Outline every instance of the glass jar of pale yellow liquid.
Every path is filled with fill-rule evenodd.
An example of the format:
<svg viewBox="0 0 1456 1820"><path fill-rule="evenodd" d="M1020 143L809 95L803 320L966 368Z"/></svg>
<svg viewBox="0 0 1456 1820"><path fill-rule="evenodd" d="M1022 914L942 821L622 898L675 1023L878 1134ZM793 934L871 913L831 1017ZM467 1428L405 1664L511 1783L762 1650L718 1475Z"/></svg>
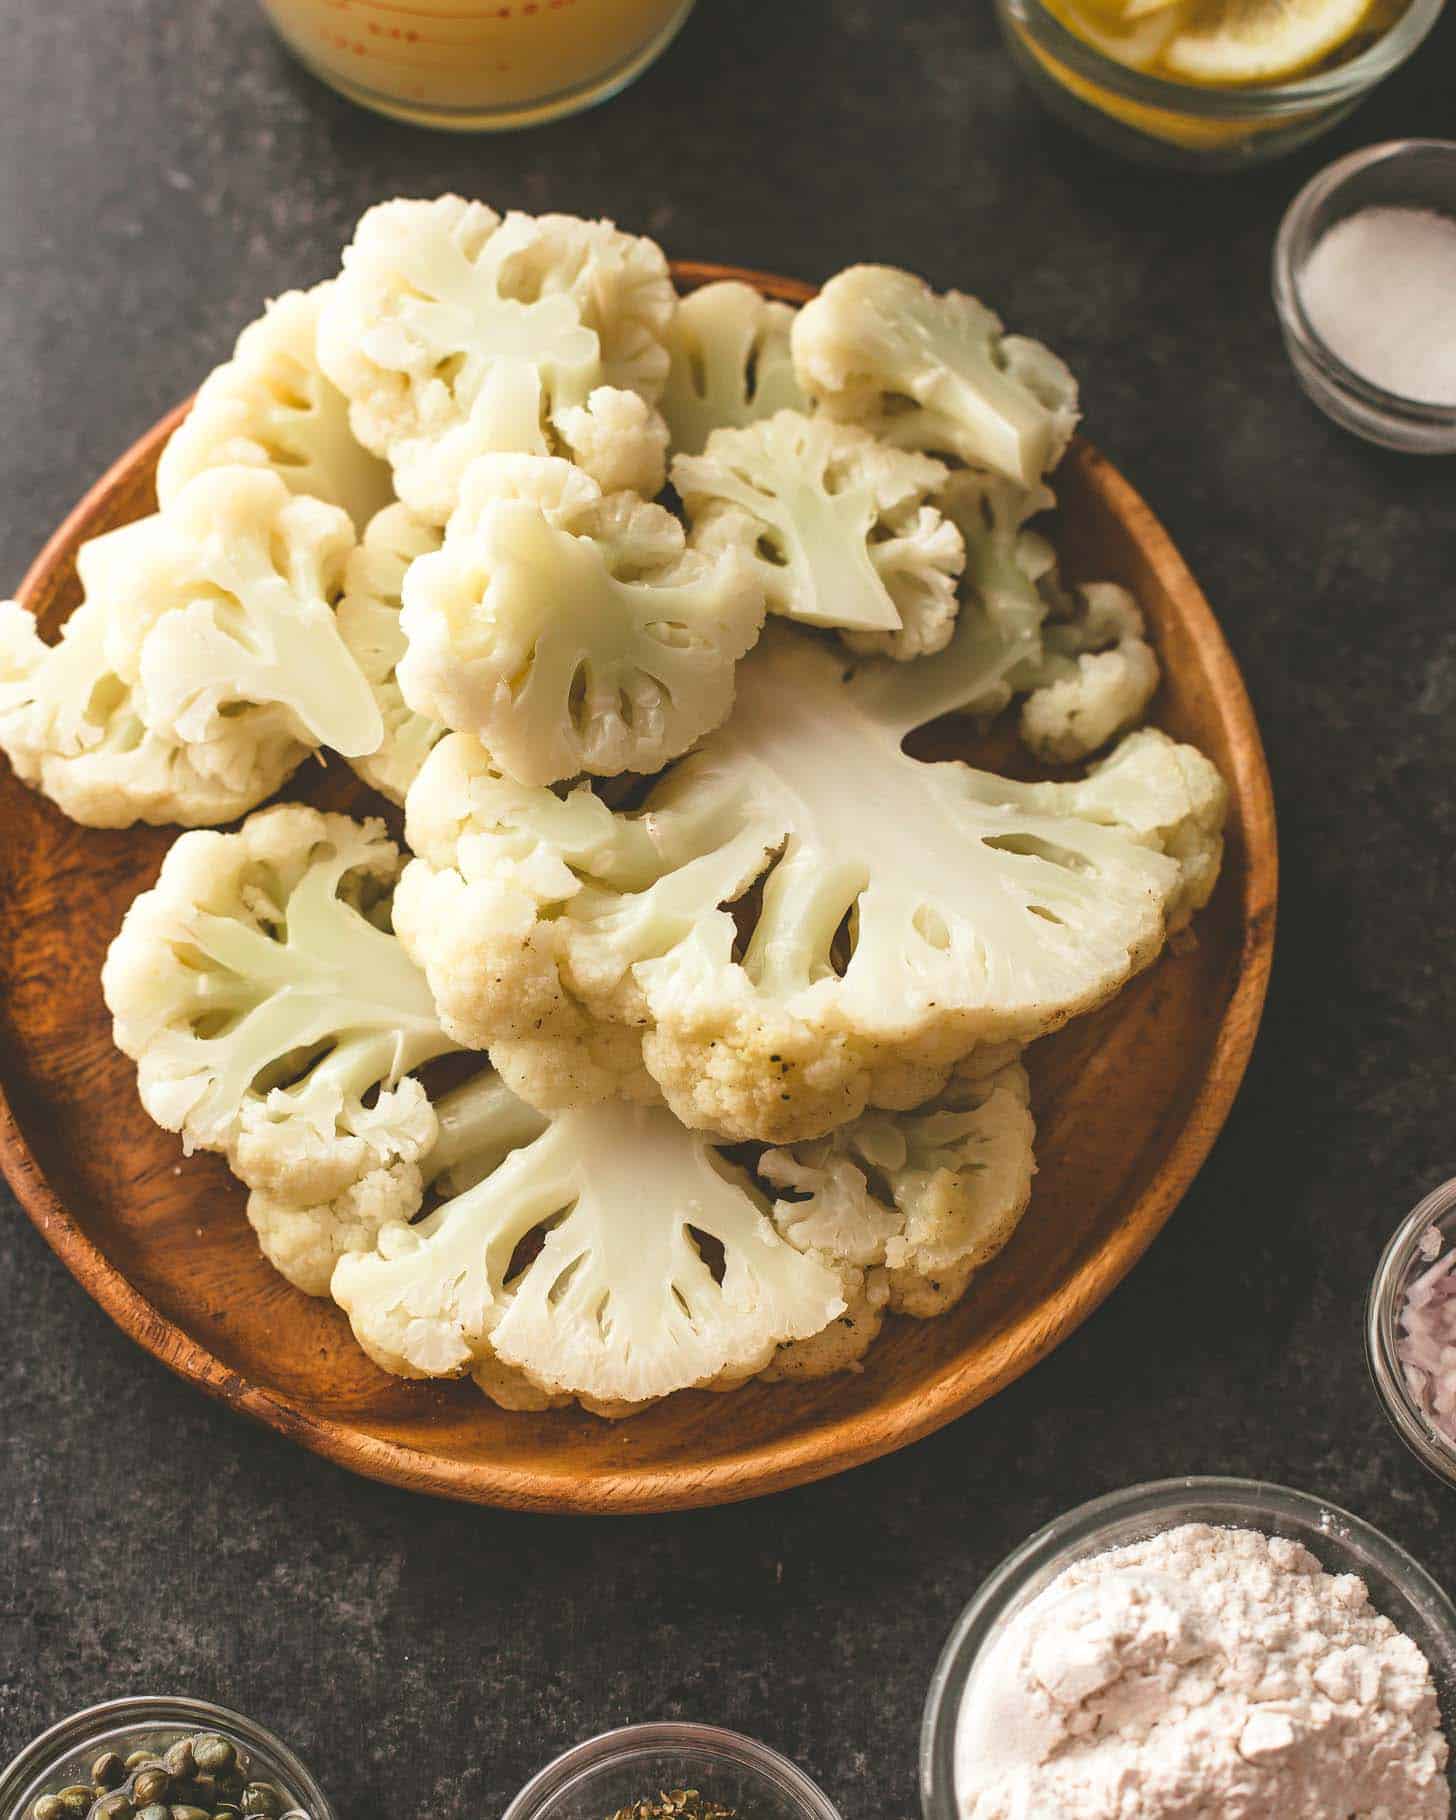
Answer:
<svg viewBox="0 0 1456 1820"><path fill-rule="evenodd" d="M606 99L640 74L668 44L691 10L694 0L486 0L261 0L282 38L315 73L345 95L373 109L421 124L465 130L512 128L549 120Z"/></svg>

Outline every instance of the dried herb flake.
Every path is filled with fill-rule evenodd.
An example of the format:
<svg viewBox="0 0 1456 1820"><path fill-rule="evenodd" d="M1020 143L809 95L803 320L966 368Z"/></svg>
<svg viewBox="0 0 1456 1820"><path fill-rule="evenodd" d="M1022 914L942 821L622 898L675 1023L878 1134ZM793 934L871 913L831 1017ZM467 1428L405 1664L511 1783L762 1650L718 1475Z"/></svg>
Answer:
<svg viewBox="0 0 1456 1820"><path fill-rule="evenodd" d="M654 1797L644 1798L607 1816L605 1820L736 1820L736 1810L704 1799L698 1790L679 1789L671 1791L661 1791Z"/></svg>

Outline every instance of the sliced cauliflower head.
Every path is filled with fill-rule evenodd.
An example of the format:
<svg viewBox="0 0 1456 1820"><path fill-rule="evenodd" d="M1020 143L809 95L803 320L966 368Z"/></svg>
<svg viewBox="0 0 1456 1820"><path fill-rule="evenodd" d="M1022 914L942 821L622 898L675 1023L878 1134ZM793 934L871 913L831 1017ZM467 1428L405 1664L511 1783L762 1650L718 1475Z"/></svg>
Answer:
<svg viewBox="0 0 1456 1820"><path fill-rule="evenodd" d="M896 268L861 264L837 274L799 313L792 330L793 359L800 385L831 414L863 424L900 446L954 457L1031 486L1061 459L1078 419L1076 382L1064 364L1039 342L1004 334L1000 319L976 299L956 291L936 294L922 279Z"/></svg>
<svg viewBox="0 0 1456 1820"><path fill-rule="evenodd" d="M1066 597L1063 611L1043 626L1042 655L1012 674L1013 686L1030 690L1020 712L1020 730L1023 741L1039 758L1054 763L1076 762L1141 720L1161 680L1158 662L1146 639L1142 614L1129 591L1115 583L1084 584Z"/></svg>
<svg viewBox="0 0 1456 1820"><path fill-rule="evenodd" d="M269 468L293 491L344 509L359 529L392 498L391 476L387 464L361 446L350 429L348 400L321 372L316 354L318 312L331 287L324 283L306 292L288 292L268 305L263 316L242 330L232 358L205 379L185 420L165 445L157 469L158 500L164 509L196 474L215 468L241 465Z"/></svg>
<svg viewBox="0 0 1456 1820"><path fill-rule="evenodd" d="M506 773L525 783L545 784L583 773L654 772L722 720L732 704L734 665L759 634L765 603L748 563L733 551L708 556L685 548L682 527L670 513L627 492L604 496L589 475L559 458L483 456L470 469L441 551L413 562L404 580L402 626L409 646L397 669L404 698L417 712L481 739Z"/></svg>
<svg viewBox="0 0 1456 1820"><path fill-rule="evenodd" d="M957 606L956 581L966 558L961 533L927 500L948 478L942 463L879 443L865 430L786 410L745 428L713 431L703 455L678 457L671 474L693 527L692 545L706 556L738 552L756 571L771 611L807 624L834 627L855 650L908 660L943 648L951 638Z"/></svg>
<svg viewBox="0 0 1456 1820"><path fill-rule="evenodd" d="M939 1098L914 1113L868 1112L826 1137L762 1155L757 1172L782 1194L772 1210L776 1226L792 1244L847 1274L883 1271L883 1308L925 1317L943 1312L960 1298L974 1273L1004 1247L1030 1202L1034 1132L1026 1073L1014 1059L984 1072L973 1058L956 1072Z"/></svg>
<svg viewBox="0 0 1456 1820"><path fill-rule="evenodd" d="M78 561L88 603L97 605L105 622L108 660L135 687L138 710L149 729L195 749L228 743L229 721L253 708L274 709L301 744L329 746L348 758L377 750L383 723L368 684L340 635L334 612L355 534L345 511L293 493L267 469L235 467L206 471L182 488L164 511L86 545Z"/></svg>
<svg viewBox="0 0 1456 1820"><path fill-rule="evenodd" d="M331 1288L366 1352L387 1370L409 1377L459 1376L497 1359L546 1392L618 1413L690 1387L744 1379L767 1366L780 1345L820 1332L845 1306L836 1272L779 1236L749 1178L662 1109L607 1104L558 1114L541 1134L413 1226L385 1227L374 1254L347 1254L336 1267Z"/></svg>
<svg viewBox="0 0 1456 1820"><path fill-rule="evenodd" d="M318 350L322 369L351 401L351 424L360 442L392 463L398 495L425 518L443 524L457 502L462 475L475 456L490 451L572 455L592 467L603 486L660 489L665 438L653 413L612 398L625 389L650 406L660 393L669 366L665 340L676 301L664 257L654 242L620 233L609 222L510 213L505 219L481 204L446 195L431 201L394 200L364 214L319 319Z"/></svg>
<svg viewBox="0 0 1456 1820"><path fill-rule="evenodd" d="M335 613L341 636L371 688L383 725L383 739L377 751L348 761L362 779L391 800L401 805L411 783L445 729L430 717L415 712L405 701L396 673L407 643L400 623L404 578L412 563L439 550L444 534L398 502L373 517L346 567L343 596Z"/></svg>
<svg viewBox="0 0 1456 1820"><path fill-rule="evenodd" d="M743 666L733 717L653 788L642 809L613 813L584 786L566 798L505 784L475 748L442 742L417 780L406 807L418 906L404 937L461 1030L492 1049L500 1039L579 1045L582 1018L638 1027L645 1066L684 1123L731 1138L783 1143L823 1134L875 1104L908 1107L941 1087L955 1063L980 1043L1028 1040L1103 1002L1152 959L1216 876L1226 794L1216 771L1200 754L1157 733L1136 734L1082 781L1027 785L954 763L922 764L901 749L916 715L896 719L875 699L874 676L848 678L833 652L795 631L776 627Z"/></svg>
<svg viewBox="0 0 1456 1820"><path fill-rule="evenodd" d="M252 1190L247 1212L265 1256L289 1282L311 1296L327 1296L337 1259L351 1252L372 1251L384 1226L413 1220L428 1184L444 1183L458 1193L495 1168L511 1150L536 1138L546 1121L513 1095L489 1072L434 1102L435 1134L417 1163L398 1161L364 1175L331 1200L300 1206L260 1189Z"/></svg>
<svg viewBox="0 0 1456 1820"><path fill-rule="evenodd" d="M41 791L73 820L95 827L127 827L137 822L199 826L225 822L249 810L276 790L307 755L308 748L294 736L288 717L276 708L253 708L227 722L203 742L191 743L149 730L140 715L133 684L123 679L108 660L107 620L99 606L85 602L73 612L54 646L40 640L33 617L14 602L0 602L0 745L20 779Z"/></svg>
<svg viewBox="0 0 1456 1820"><path fill-rule="evenodd" d="M400 1195L419 1184L415 1165L436 1139L436 1121L424 1091L409 1071L454 1047L439 1023L426 981L389 929L390 894L401 861L381 825L287 804L252 816L236 833L196 832L179 837L166 856L157 885L133 902L108 953L101 979L118 1046L137 1063L141 1101L159 1125L182 1134L185 1148L222 1150L241 1179L275 1201L306 1208L336 1199L381 1171L396 1176ZM360 1208L394 1192L378 1180L360 1195Z"/></svg>
<svg viewBox="0 0 1456 1820"><path fill-rule="evenodd" d="M745 426L782 410L807 411L810 407L794 373L789 339L795 312L789 305L769 300L751 286L735 280L706 284L679 303L669 336L671 363L661 405L676 453L700 454L715 429Z"/></svg>

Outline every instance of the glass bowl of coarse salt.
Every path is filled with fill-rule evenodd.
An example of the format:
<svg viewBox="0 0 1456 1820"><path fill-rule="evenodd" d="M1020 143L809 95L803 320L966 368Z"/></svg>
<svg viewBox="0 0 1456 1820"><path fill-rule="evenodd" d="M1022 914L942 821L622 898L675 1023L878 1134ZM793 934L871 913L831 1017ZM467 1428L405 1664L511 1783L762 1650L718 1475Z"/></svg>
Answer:
<svg viewBox="0 0 1456 1820"><path fill-rule="evenodd" d="M1456 1178L1440 1185L1417 1204L1392 1235L1377 1266L1367 1306L1366 1341L1371 1374L1386 1413L1403 1440L1434 1474L1456 1485Z"/></svg>
<svg viewBox="0 0 1456 1820"><path fill-rule="evenodd" d="M1147 1778L1139 1813L1157 1814L1157 1767L1178 1769L1178 1750L1190 1742L1207 1763L1250 1761L1264 1781L1238 1789L1247 1810L1322 1815L1367 1810L1356 1775L1411 1776L1387 1808L1411 1820L1446 1814L1451 1773L1441 1739L1456 1741L1456 1610L1444 1591L1404 1550L1362 1520L1321 1499L1265 1482L1208 1476L1165 1480L1120 1491L1074 1509L1033 1536L983 1583L951 1632L931 1681L920 1738L921 1799L925 1820L962 1820L979 1812L1076 1813L1078 1765L1088 1773L1087 1811L1101 1776L1120 1789ZM1073 1786L1020 1788L1025 1807L997 1805L1021 1773L1018 1758L1072 1768ZM1211 1661L1257 1677L1245 1690L1220 1682L1218 1701L1197 1689ZM1242 1709L1240 1736L1219 1742L1212 1732L1236 1706ZM1161 1732L1149 1699L1177 1680ZM1270 1779L1291 1799L1259 1806ZM1059 1743L1045 1735L1049 1713L1067 1729ZM1123 1750L1117 1764L1100 1754L1104 1744ZM1197 1716L1204 1699L1207 1727L1196 1739ZM1215 1788L1204 1811L1224 1811Z"/></svg>
<svg viewBox="0 0 1456 1820"><path fill-rule="evenodd" d="M1332 420L1369 441L1404 452L1435 454L1456 452L1456 142L1407 139L1351 153L1316 176L1290 204L1277 238L1273 266L1274 298L1288 354L1305 392Z"/></svg>

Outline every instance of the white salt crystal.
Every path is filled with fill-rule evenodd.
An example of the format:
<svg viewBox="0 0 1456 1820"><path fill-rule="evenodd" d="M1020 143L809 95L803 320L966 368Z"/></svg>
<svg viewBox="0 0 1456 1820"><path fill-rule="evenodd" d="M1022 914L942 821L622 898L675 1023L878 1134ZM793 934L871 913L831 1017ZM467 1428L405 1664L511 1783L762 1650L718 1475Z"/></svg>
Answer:
<svg viewBox="0 0 1456 1820"><path fill-rule="evenodd" d="M1300 295L1308 320L1333 353L1367 381L1398 396L1431 404L1456 406L1456 218L1431 210L1385 207L1363 210L1339 222L1320 238L1299 275Z"/></svg>

